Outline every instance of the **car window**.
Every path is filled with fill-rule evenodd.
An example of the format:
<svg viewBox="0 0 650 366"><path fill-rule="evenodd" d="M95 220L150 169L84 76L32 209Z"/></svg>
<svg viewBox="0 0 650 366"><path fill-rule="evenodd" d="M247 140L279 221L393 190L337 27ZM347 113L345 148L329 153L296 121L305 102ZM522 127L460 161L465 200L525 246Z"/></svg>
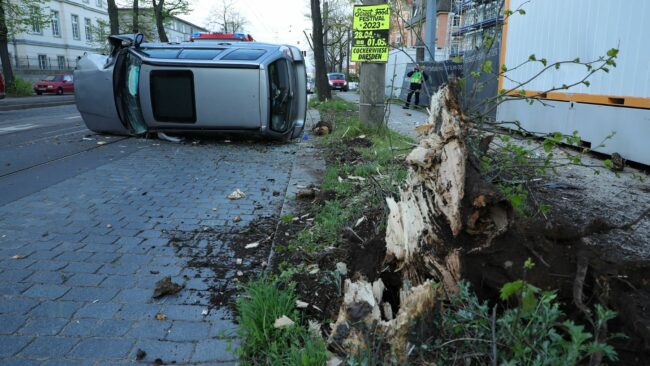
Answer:
<svg viewBox="0 0 650 366"><path fill-rule="evenodd" d="M55 81L55 76L51 75L52 76L48 76L43 79L43 80L48 81Z"/></svg>
<svg viewBox="0 0 650 366"><path fill-rule="evenodd" d="M63 76L61 75L57 75L56 77L55 75L55 80L53 80L58 82L63 81Z"/></svg>
<svg viewBox="0 0 650 366"><path fill-rule="evenodd" d="M150 74L150 80L151 100L154 116L157 121L164 122L177 122L192 123L196 122L196 115L193 72L189 70L153 70Z"/></svg>
<svg viewBox="0 0 650 366"><path fill-rule="evenodd" d="M150 49L140 49L139 51L146 56L151 58L164 59L176 59L181 49L160 49L152 48Z"/></svg>
<svg viewBox="0 0 650 366"><path fill-rule="evenodd" d="M328 74L329 80L345 80L345 76L342 74Z"/></svg>
<svg viewBox="0 0 650 366"><path fill-rule="evenodd" d="M68 81L69 82L73 81L73 77L70 75L65 75L64 77L64 81Z"/></svg>
<svg viewBox="0 0 650 366"><path fill-rule="evenodd" d="M284 132L288 130L290 126L290 122L289 118L290 114L291 96L289 69L287 60L280 59L269 65L268 69L269 79L270 106L271 112L270 129L277 132Z"/></svg>
<svg viewBox="0 0 650 366"><path fill-rule="evenodd" d="M228 54L221 59L226 60L234 60L249 61L256 60L266 53L266 51L258 49L238 49Z"/></svg>
<svg viewBox="0 0 650 366"><path fill-rule="evenodd" d="M223 49L184 49L178 56L179 59L207 60L211 60L218 56L219 54L223 52Z"/></svg>

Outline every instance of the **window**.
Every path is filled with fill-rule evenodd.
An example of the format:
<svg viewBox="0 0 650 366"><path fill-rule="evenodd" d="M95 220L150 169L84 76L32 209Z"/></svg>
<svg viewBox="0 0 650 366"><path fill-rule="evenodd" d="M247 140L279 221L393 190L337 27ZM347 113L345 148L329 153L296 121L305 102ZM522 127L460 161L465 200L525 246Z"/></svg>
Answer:
<svg viewBox="0 0 650 366"><path fill-rule="evenodd" d="M101 8L102 6L102 0L96 0L96 6Z"/></svg>
<svg viewBox="0 0 650 366"><path fill-rule="evenodd" d="M39 7L34 6L30 8L30 13L31 27L32 33L41 34L42 34L42 25L41 23L42 21Z"/></svg>
<svg viewBox="0 0 650 366"><path fill-rule="evenodd" d="M74 81L73 80L73 75L64 75L63 77L63 81L70 82Z"/></svg>
<svg viewBox="0 0 650 366"><path fill-rule="evenodd" d="M180 51L179 49L153 49L142 49L139 51L146 56L151 58L166 59L176 59Z"/></svg>
<svg viewBox="0 0 650 366"><path fill-rule="evenodd" d="M71 15L71 19L72 33L74 39L80 39L80 38L79 17L76 15Z"/></svg>
<svg viewBox="0 0 650 366"><path fill-rule="evenodd" d="M56 37L60 37L60 25L59 12L57 11L51 11L51 21L52 35Z"/></svg>
<svg viewBox="0 0 650 366"><path fill-rule="evenodd" d="M223 57L223 60L232 60L249 61L256 60L262 56L266 51L257 49L238 49Z"/></svg>
<svg viewBox="0 0 650 366"><path fill-rule="evenodd" d="M178 56L179 59L205 60L211 60L217 57L223 50L221 49L184 49Z"/></svg>
<svg viewBox="0 0 650 366"><path fill-rule="evenodd" d="M66 68L66 61L64 56L59 55L58 57L57 55L57 61L58 67L61 71L62 70Z"/></svg>
<svg viewBox="0 0 650 366"><path fill-rule="evenodd" d="M91 42L93 39L92 30L91 19L87 18L84 19L85 23L85 33L86 41L87 41Z"/></svg>
<svg viewBox="0 0 650 366"><path fill-rule="evenodd" d="M47 56L43 54L39 54L38 57L39 64L39 68L44 70L47 69L48 69L48 60Z"/></svg>
<svg viewBox="0 0 650 366"><path fill-rule="evenodd" d="M290 126L290 119L289 121L291 100L290 81L288 65L286 59L280 59L269 65L268 70L269 79L270 113L271 118L270 125L270 129L277 132L284 132L288 130Z"/></svg>
<svg viewBox="0 0 650 366"><path fill-rule="evenodd" d="M196 122L196 115L193 74L191 70L153 70L150 74L150 81L151 101L154 117L157 121L164 122L193 123Z"/></svg>

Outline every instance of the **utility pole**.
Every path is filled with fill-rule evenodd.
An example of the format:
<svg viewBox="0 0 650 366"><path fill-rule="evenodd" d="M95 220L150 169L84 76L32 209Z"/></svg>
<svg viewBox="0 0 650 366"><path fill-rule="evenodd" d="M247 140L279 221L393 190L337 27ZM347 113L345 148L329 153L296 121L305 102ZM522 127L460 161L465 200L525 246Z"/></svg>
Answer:
<svg viewBox="0 0 650 366"><path fill-rule="evenodd" d="M384 103L385 99L384 95L385 89L385 75L386 63L364 62L360 64L360 82L359 86L360 98L359 107L360 121L366 125L377 127L383 125L384 119ZM374 5L385 4L387 0L365 0L362 5Z"/></svg>
<svg viewBox="0 0 650 366"><path fill-rule="evenodd" d="M435 61L436 43L437 0L427 0L425 20L426 21L425 28L425 50L424 61Z"/></svg>

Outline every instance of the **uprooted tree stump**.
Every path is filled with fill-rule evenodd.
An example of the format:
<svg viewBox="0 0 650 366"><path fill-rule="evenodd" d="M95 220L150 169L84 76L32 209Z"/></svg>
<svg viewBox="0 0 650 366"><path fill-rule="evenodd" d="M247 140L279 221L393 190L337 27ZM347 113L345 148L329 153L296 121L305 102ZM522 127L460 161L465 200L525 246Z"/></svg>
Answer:
<svg viewBox="0 0 650 366"><path fill-rule="evenodd" d="M432 311L442 292L455 293L462 278L470 281L475 291L484 298L495 299L503 283L523 278L523 261L530 257L540 264L526 273L526 280L545 290L556 290L564 303L572 307L568 313L580 318L588 314L590 305L599 302L619 312L618 327L630 337L627 345L619 344L619 354L627 348L637 351L650 348L650 313L644 308L650 301L648 286L650 267L647 263L619 262L608 261L589 241L589 235L599 230L598 222L593 223L594 228L578 228L566 223L543 222L515 217L511 203L492 185L483 179L476 157L468 152L466 134L473 130L470 121L466 121L452 87L445 86L432 96L428 123L417 128L421 135L419 143L406 158L409 169L408 176L399 193L399 200L390 197L386 199L389 212L385 239L386 255L380 266L400 287L388 289L381 279L370 282L365 278L344 282L345 297L329 340L339 349L352 353L365 346L363 330L371 327L382 334L397 356L406 359L408 324ZM387 292L398 293L399 301L389 303ZM440 283L441 287L432 287L432 281ZM402 283L409 283L409 288L403 288ZM613 229L605 224L603 229Z"/></svg>

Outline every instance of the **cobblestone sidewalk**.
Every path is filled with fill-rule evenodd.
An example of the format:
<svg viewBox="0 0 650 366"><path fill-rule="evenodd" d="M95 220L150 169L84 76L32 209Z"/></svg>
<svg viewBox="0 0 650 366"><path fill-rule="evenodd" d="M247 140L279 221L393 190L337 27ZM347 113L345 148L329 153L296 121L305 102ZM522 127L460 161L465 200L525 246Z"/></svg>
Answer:
<svg viewBox="0 0 650 366"><path fill-rule="evenodd" d="M299 144L243 143L208 143L204 145L180 145L161 142L124 158L65 181L0 208L0 365L100 365L133 363L139 348L147 353L142 361L150 363L159 358L166 364L236 364L233 351L237 346L231 314L225 309L209 308L206 283L199 277L211 275L187 267L186 259L176 255L164 233L173 230L189 231L205 227L223 229L246 226L255 219L279 214L290 177L292 163L297 156ZM167 275L186 286L178 295L152 300L154 283ZM230 200L226 197L237 188L246 193L246 199ZM156 320L156 314L164 314L164 320ZM233 216L240 216L241 221L234 223ZM228 251L227 243L221 250Z"/></svg>

